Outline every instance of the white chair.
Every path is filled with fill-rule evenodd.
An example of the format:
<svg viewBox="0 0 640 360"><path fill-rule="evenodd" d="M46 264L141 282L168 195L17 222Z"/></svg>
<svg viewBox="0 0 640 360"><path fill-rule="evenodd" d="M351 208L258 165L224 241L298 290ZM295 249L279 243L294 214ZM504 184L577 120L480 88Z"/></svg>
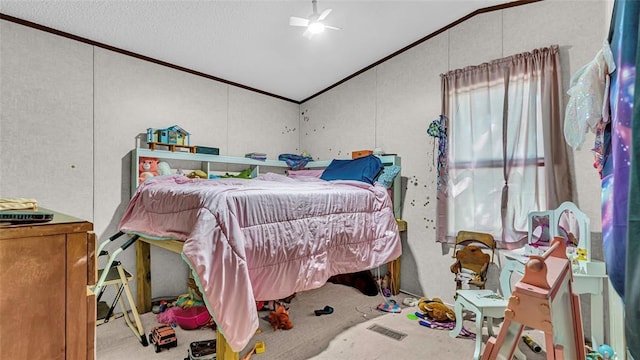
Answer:
<svg viewBox="0 0 640 360"><path fill-rule="evenodd" d="M458 336L462 330L463 324L463 310L469 311L475 313L476 337L473 359L478 360L480 359L483 342L482 337L482 330L486 321L487 330L489 337L494 336L493 327L493 319L497 319L504 318L504 313L508 304L508 299L503 297L491 290L457 290L457 294L454 309L456 320L456 325L449 335L454 338ZM526 356L518 348L515 355L518 360L526 360Z"/></svg>

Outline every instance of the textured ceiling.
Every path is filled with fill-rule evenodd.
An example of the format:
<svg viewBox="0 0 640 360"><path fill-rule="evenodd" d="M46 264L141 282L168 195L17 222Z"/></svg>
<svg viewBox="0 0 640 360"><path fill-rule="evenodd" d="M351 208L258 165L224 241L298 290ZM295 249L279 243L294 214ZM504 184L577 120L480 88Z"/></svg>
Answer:
<svg viewBox="0 0 640 360"><path fill-rule="evenodd" d="M312 12L312 0L282 1L162 1L141 0L137 1L53 0L42 1L24 0L1 0L0 13L48 27L97 42L206 74L299 102L307 98L426 36L480 9L511 2L507 0L338 1L318 1L318 12L328 8L334 9L324 23L343 28L339 31L328 30L310 39L303 36L304 28L288 26L289 16L308 17Z"/></svg>

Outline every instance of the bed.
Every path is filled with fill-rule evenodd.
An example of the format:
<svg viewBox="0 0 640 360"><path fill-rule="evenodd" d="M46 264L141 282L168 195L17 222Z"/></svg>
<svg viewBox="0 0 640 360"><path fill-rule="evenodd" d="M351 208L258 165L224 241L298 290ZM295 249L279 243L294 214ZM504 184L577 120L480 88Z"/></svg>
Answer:
<svg viewBox="0 0 640 360"><path fill-rule="evenodd" d="M119 226L120 231L156 240L183 240L182 257L190 267L221 334L232 351L237 353L247 345L258 327L258 316L254 301L284 298L296 292L313 289L321 286L333 275L371 269L392 261L401 255L401 243L391 198L385 187L352 180L326 181L312 177L293 178L268 172L253 179L217 179L213 180L191 179L175 175L165 176L149 179L138 187Z"/></svg>

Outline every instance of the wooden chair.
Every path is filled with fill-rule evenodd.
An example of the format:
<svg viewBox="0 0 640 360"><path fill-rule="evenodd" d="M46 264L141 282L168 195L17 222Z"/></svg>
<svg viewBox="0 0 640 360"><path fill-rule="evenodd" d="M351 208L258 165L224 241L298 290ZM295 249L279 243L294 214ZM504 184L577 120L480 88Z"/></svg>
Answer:
<svg viewBox="0 0 640 360"><path fill-rule="evenodd" d="M454 310L456 318L456 325L449 334L452 338L456 338L461 332L463 327L463 311L468 311L475 314L475 325L476 336L473 360L479 360L481 356L481 352L483 343L483 333L482 329L486 326L489 338L495 336L493 329L493 325L494 319L501 319L505 317L505 311L508 305L508 299L490 290L457 290ZM518 347L514 356L519 360L526 360L526 357Z"/></svg>
<svg viewBox="0 0 640 360"><path fill-rule="evenodd" d="M469 285L473 285L484 290L487 277L487 273L489 264L494 262L496 242L492 235L484 233L465 231L460 231L457 235L453 253L456 261L450 268L451 272L455 274L456 290L462 289L463 282L468 282ZM491 250L491 255L483 252L481 247Z"/></svg>

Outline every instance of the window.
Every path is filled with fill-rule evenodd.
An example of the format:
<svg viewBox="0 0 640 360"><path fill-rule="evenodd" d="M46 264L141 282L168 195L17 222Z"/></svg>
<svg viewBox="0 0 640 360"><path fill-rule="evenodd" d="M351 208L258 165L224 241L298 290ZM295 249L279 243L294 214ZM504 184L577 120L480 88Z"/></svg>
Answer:
<svg viewBox="0 0 640 360"><path fill-rule="evenodd" d="M563 136L561 83L558 46L553 46L442 74L443 113L447 124L446 168L443 175L446 180L439 190L438 203L438 241L452 243L458 231L465 230L488 233L495 237L500 247L510 247L519 245L527 231L527 215L530 211L554 208L571 197L572 189L569 173L566 147Z"/></svg>

